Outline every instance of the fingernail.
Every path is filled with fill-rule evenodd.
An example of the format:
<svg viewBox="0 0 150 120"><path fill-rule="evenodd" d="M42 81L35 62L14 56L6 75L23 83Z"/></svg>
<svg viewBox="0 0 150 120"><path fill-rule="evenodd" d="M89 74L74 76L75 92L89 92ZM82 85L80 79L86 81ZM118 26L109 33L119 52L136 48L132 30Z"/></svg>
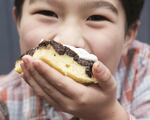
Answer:
<svg viewBox="0 0 150 120"><path fill-rule="evenodd" d="M22 71L21 76L23 79L23 75L27 67L26 67L24 63L22 63L20 64Z"/></svg>
<svg viewBox="0 0 150 120"><path fill-rule="evenodd" d="M95 69L93 70L97 73L100 73L101 71L101 67L100 69L101 63L99 61L95 63L95 68L94 66Z"/></svg>
<svg viewBox="0 0 150 120"><path fill-rule="evenodd" d="M29 62L29 61L26 57L26 56L22 58L23 62L26 64L30 63Z"/></svg>
<svg viewBox="0 0 150 120"><path fill-rule="evenodd" d="M32 61L31 56L27 55L22 58L22 59L24 63L28 66L31 65Z"/></svg>

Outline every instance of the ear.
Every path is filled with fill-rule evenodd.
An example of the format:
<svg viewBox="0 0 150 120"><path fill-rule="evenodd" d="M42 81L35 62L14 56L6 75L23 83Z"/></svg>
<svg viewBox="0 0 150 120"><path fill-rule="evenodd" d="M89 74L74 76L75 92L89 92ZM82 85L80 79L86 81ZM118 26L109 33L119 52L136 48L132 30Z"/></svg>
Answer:
<svg viewBox="0 0 150 120"><path fill-rule="evenodd" d="M13 19L16 24L16 26L19 36L20 34L20 20L17 15L16 12L16 7L13 7L12 11L12 15Z"/></svg>
<svg viewBox="0 0 150 120"><path fill-rule="evenodd" d="M20 21L18 17L17 16L16 11L16 7L13 7L12 12L13 19L17 26L17 29L19 24Z"/></svg>
<svg viewBox="0 0 150 120"><path fill-rule="evenodd" d="M16 7L13 7L12 11L12 15L13 19L15 22L16 24L17 20L16 11Z"/></svg>
<svg viewBox="0 0 150 120"><path fill-rule="evenodd" d="M140 21L138 21L130 27L127 32L126 34L125 32L126 36L125 34L125 39L123 48L122 55L125 56L127 54L128 50L133 42L136 38L138 31L138 29L140 25Z"/></svg>

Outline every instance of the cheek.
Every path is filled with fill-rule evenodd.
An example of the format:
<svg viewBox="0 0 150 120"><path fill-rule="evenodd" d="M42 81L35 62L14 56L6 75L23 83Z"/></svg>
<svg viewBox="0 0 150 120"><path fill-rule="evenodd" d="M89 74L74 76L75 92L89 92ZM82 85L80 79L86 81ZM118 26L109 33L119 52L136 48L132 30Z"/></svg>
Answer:
<svg viewBox="0 0 150 120"><path fill-rule="evenodd" d="M90 39L92 39L92 41L90 41L92 51L97 55L98 59L102 62L113 72L115 71L115 69L117 66L120 60L121 52L122 52L123 44L124 39L123 34L122 32L112 32L114 31L104 32L102 31L96 34L92 35L91 35Z"/></svg>
<svg viewBox="0 0 150 120"><path fill-rule="evenodd" d="M116 39L111 37L106 39L106 38L103 37L102 40L100 40L97 44L93 44L93 47L95 52L98 56L100 60L105 61L109 60L107 59L112 59L116 57L117 55L121 54L122 44L120 41L124 40L122 39L116 38Z"/></svg>
<svg viewBox="0 0 150 120"><path fill-rule="evenodd" d="M46 25L44 25L37 23L31 24L33 23L25 23L21 25L20 28L20 32L19 30L20 36L20 41L21 53L23 53L27 51L29 49L34 47L38 45L38 44L41 40L42 39L49 35L52 31L52 29Z"/></svg>

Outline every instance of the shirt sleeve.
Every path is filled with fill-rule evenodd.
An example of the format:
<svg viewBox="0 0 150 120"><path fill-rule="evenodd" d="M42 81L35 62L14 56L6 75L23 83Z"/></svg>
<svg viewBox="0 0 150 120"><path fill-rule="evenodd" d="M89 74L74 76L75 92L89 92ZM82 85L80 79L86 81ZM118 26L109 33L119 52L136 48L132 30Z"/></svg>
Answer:
<svg viewBox="0 0 150 120"><path fill-rule="evenodd" d="M8 110L6 105L2 102L0 102L0 120L9 120Z"/></svg>
<svg viewBox="0 0 150 120"><path fill-rule="evenodd" d="M139 59L138 64L141 63L140 67L136 71L137 75L136 73L135 78L133 85L133 100L131 102L131 113L135 118L135 120L150 120L150 59L149 55L150 57L150 51L145 58L145 60Z"/></svg>
<svg viewBox="0 0 150 120"><path fill-rule="evenodd" d="M132 115L134 115L137 119L138 120L150 120L150 76L146 76L143 81L139 86L134 93L134 98L131 105L131 109Z"/></svg>

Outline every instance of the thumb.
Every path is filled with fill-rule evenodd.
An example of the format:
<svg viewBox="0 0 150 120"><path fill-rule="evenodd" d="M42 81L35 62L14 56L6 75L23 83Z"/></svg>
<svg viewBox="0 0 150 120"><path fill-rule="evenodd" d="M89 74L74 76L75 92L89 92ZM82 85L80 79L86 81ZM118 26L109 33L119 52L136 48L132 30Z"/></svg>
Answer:
<svg viewBox="0 0 150 120"><path fill-rule="evenodd" d="M116 82L113 76L110 71L102 62L98 61L95 63L94 63L92 71L93 71L93 74L97 81L98 81L99 85L102 89L104 91L110 91L111 89L111 91L116 89Z"/></svg>

